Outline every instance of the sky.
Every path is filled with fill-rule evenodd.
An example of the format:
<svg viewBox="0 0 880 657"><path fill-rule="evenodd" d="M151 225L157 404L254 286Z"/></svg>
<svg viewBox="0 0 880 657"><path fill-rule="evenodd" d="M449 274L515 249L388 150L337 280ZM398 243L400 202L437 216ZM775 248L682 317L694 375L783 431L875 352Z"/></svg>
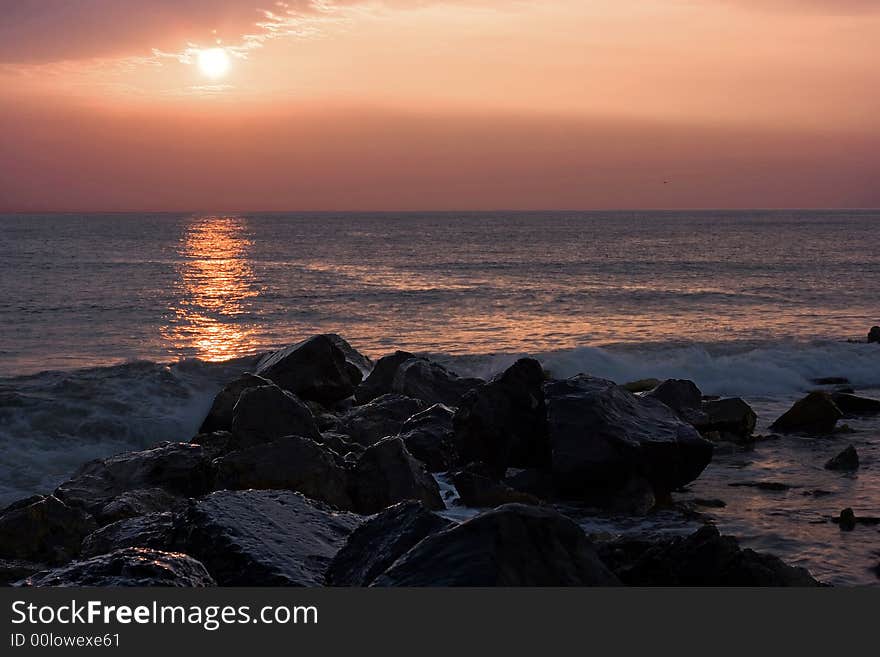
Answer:
<svg viewBox="0 0 880 657"><path fill-rule="evenodd" d="M880 207L880 2L873 0L296 0L22 0L0 4L0 211L185 211L334 210Z"/></svg>

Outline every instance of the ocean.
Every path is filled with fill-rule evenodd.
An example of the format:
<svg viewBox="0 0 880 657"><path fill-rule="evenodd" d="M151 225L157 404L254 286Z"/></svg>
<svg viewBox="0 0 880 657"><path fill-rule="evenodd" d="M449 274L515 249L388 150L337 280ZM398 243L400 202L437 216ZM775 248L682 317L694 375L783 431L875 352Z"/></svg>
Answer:
<svg viewBox="0 0 880 657"><path fill-rule="evenodd" d="M880 211L622 212L377 213L0 215L0 504L53 488L85 460L169 440L189 440L221 384L251 364L246 357L322 332L335 331L372 358L400 348L430 353L462 374L490 376L523 354L535 354L556 377L585 372L623 382L649 377L693 379L706 394L743 395L757 410L761 432L821 377L844 377L864 396L880 396L880 346L861 343L871 325L880 324ZM747 546L771 552L833 584L878 584L873 568L880 560L880 534L874 526L843 533L828 519L848 505L863 516L880 516L880 418L849 421L855 433L822 440L788 437L760 443L752 450L722 445L710 467L680 498L721 498L727 505L703 514ZM587 517L581 523L596 534L686 531L702 521L667 509L645 518ZM858 473L845 475L824 470L823 462L852 442L863 462ZM755 480L786 483L792 488L777 493L728 485Z"/></svg>

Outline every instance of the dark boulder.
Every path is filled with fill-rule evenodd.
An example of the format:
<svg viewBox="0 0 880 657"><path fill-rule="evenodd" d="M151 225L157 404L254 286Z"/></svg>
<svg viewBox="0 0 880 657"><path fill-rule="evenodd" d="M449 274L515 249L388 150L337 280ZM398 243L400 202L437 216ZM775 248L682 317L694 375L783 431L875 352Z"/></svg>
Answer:
<svg viewBox="0 0 880 657"><path fill-rule="evenodd" d="M845 416L868 416L880 414L880 400L861 397L847 393L832 393L832 400Z"/></svg>
<svg viewBox="0 0 880 657"><path fill-rule="evenodd" d="M398 436L404 443L408 451L416 458L424 463L430 472L443 472L454 466L456 455L454 444L453 425L454 410L442 404L435 404L411 417L401 426Z"/></svg>
<svg viewBox="0 0 880 657"><path fill-rule="evenodd" d="M842 531L852 531L855 529L857 522L855 514L852 508L848 507L840 511L839 517L835 520Z"/></svg>
<svg viewBox="0 0 880 657"><path fill-rule="evenodd" d="M354 407L341 418L338 429L339 432L347 435L355 442L365 446L373 445L384 438L396 436L407 419L425 408L425 402L398 394L387 394L376 398L365 405Z"/></svg>
<svg viewBox="0 0 880 657"><path fill-rule="evenodd" d="M784 414L771 425L771 430L783 433L795 433L811 435L827 435L833 433L837 422L844 415L828 393L818 391L810 393L805 397L798 401Z"/></svg>
<svg viewBox="0 0 880 657"><path fill-rule="evenodd" d="M451 475L452 482L458 493L460 501L464 506L479 508L492 508L506 504L513 503L532 505L538 505L542 502L536 497L528 493L518 491L504 483L493 479L490 473L483 473L477 472L472 469L463 469Z"/></svg>
<svg viewBox="0 0 880 657"><path fill-rule="evenodd" d="M256 369L256 374L269 379L283 389L291 392L303 399L316 401L325 405L329 405L351 396L361 380L361 375L358 367L349 362L344 351L338 346L339 336L317 335L306 340L268 355L261 360Z"/></svg>
<svg viewBox="0 0 880 657"><path fill-rule="evenodd" d="M860 464L858 453L853 445L849 445L847 448L827 462L824 467L830 470L853 471L858 469Z"/></svg>
<svg viewBox="0 0 880 657"><path fill-rule="evenodd" d="M107 554L99 555L83 561L77 561L62 567L37 573L17 583L16 586L35 587L150 587L155 586L178 587L205 587L214 586L215 582L201 563L184 554L159 551L145 548L130 547Z"/></svg>
<svg viewBox="0 0 880 657"><path fill-rule="evenodd" d="M187 499L172 494L160 488L148 488L126 491L111 500L95 512L95 516L100 524L108 524L124 519L166 511L175 512L182 510L187 505Z"/></svg>
<svg viewBox="0 0 880 657"><path fill-rule="evenodd" d="M668 379L659 384L656 388L646 393L645 397L656 399L670 408L683 420L693 425L700 425L704 423L706 418L701 407L703 397L702 393L695 383L689 380L675 379Z"/></svg>
<svg viewBox="0 0 880 657"><path fill-rule="evenodd" d="M236 443L240 446L248 446L290 435L300 435L317 441L321 436L311 412L302 401L292 394L275 385L247 389L241 395L235 407L232 431Z"/></svg>
<svg viewBox="0 0 880 657"><path fill-rule="evenodd" d="M233 409L243 391L249 388L271 385L272 381L250 373L245 373L223 387L215 397L211 407L198 432L208 434L218 431L227 431L231 429L233 417Z"/></svg>
<svg viewBox="0 0 880 657"><path fill-rule="evenodd" d="M623 539L599 546L599 555L625 584L633 586L819 586L818 582L803 568L790 566L774 556L740 548L735 538L721 535L714 526L708 524L688 537L676 537L652 542L640 540Z"/></svg>
<svg viewBox="0 0 880 657"><path fill-rule="evenodd" d="M491 381L469 391L461 400L454 419L456 449L462 462L481 462L487 464L498 477L503 476L508 467L547 467L550 462L550 451L547 432L546 408L543 389L544 373L540 363L533 359L525 358L519 360Z"/></svg>
<svg viewBox="0 0 880 657"><path fill-rule="evenodd" d="M62 563L76 557L79 553L83 539L97 528L96 522L90 514L78 508L69 506L54 496L33 496L6 507L0 515L0 559L35 561L49 563Z"/></svg>
<svg viewBox="0 0 880 657"><path fill-rule="evenodd" d="M434 587L457 586L609 586L619 584L618 580L599 560L589 539L573 521L549 509L515 504L510 504L484 513L461 524L428 536L396 561L374 584L378 586L429 586Z"/></svg>
<svg viewBox="0 0 880 657"><path fill-rule="evenodd" d="M359 513L370 514L375 513L401 501L412 500L421 501L428 509L444 509L445 505L442 500L437 483L425 469L423 464L414 458L406 449L402 441L397 438L388 438L366 449L356 462L352 476L352 492L355 508Z"/></svg>
<svg viewBox="0 0 880 657"><path fill-rule="evenodd" d="M365 404L380 396L391 392L394 378L400 365L417 357L413 354L405 351L397 351L394 353L380 358L375 364L372 370L355 391L355 401L359 404Z"/></svg>
<svg viewBox="0 0 880 657"><path fill-rule="evenodd" d="M867 341L870 343L880 343L880 326L873 326L870 330L867 337Z"/></svg>
<svg viewBox="0 0 880 657"><path fill-rule="evenodd" d="M351 454L358 456L365 450L364 446L351 441L348 435L331 432L322 432L320 443L341 456L345 457L346 455Z"/></svg>
<svg viewBox="0 0 880 657"><path fill-rule="evenodd" d="M160 512L141 516L124 519L105 526L87 536L83 541L82 545L81 556L85 558L112 552L119 549L130 547L138 547L162 550L170 549L173 537L173 514L169 512Z"/></svg>
<svg viewBox="0 0 880 657"><path fill-rule="evenodd" d="M176 526L176 541L179 549L201 560L220 586L318 586L323 584L325 572L330 562L351 532L361 521L356 515L340 512L292 491L217 491L194 503L186 513L180 517Z"/></svg>
<svg viewBox="0 0 880 657"><path fill-rule="evenodd" d="M757 421L757 416L749 404L740 398L726 398L704 402L702 408L705 418L701 425L697 427L703 433L718 432L720 439L735 442L747 442L751 440Z"/></svg>
<svg viewBox="0 0 880 657"><path fill-rule="evenodd" d="M544 387L548 410L548 419L554 484L563 496L590 501L632 486L634 481L647 481L657 495L662 496L696 479L712 458L713 445L701 437L694 428L677 417L669 407L655 399L638 397L609 381L583 375L566 380L547 383Z"/></svg>
<svg viewBox="0 0 880 657"><path fill-rule="evenodd" d="M340 335L333 333L324 334L335 346L341 350L344 355L347 362L359 370L359 376L357 376L358 383L371 372L373 368L373 363L370 358L362 354L355 349L343 338Z"/></svg>
<svg viewBox="0 0 880 657"><path fill-rule="evenodd" d="M417 358L406 361L398 367L392 383L392 391L404 395L432 404L440 403L451 406L457 406L462 396L471 389L483 383L481 379L460 377L439 364L425 359Z"/></svg>
<svg viewBox="0 0 880 657"><path fill-rule="evenodd" d="M342 549L336 554L327 572L327 584L333 586L360 587L369 585L401 556L426 537L450 526L451 522L428 510L419 502L410 501L396 504L367 520L352 533Z"/></svg>
<svg viewBox="0 0 880 657"><path fill-rule="evenodd" d="M166 443L151 449L137 452L130 452L92 461L82 466L71 479L59 486L54 494L69 505L82 507L94 513L100 512L106 505L126 491L149 488L159 488L176 495L189 497L203 494L212 489L213 479L209 457L201 446L188 443Z"/></svg>
<svg viewBox="0 0 880 657"><path fill-rule="evenodd" d="M352 503L347 491L348 477L336 453L310 439L297 436L289 436L231 453L214 461L217 487L235 490L248 489L291 490L343 509L351 509Z"/></svg>

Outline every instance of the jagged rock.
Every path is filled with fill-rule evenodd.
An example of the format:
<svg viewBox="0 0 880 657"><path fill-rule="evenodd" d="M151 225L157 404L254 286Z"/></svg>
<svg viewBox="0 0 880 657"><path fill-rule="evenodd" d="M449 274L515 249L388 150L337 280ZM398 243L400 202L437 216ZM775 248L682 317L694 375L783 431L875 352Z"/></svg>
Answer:
<svg viewBox="0 0 880 657"><path fill-rule="evenodd" d="M674 412L659 400L638 397L609 381L583 375L569 379L545 384L544 389L548 410L548 420L554 485L563 496L590 501L624 489L639 480L646 480L658 495L665 495L695 479L711 460L713 444L702 438L694 428L677 417Z"/></svg>
<svg viewBox="0 0 880 657"><path fill-rule="evenodd" d="M351 396L361 379L360 369L348 361L345 353L338 345L341 337L333 335L316 335L306 340L268 355L261 360L256 369L257 374L269 379L283 389L291 392L302 399L313 400L325 405L329 405Z"/></svg>
<svg viewBox="0 0 880 657"><path fill-rule="evenodd" d="M573 521L549 509L515 504L510 504L484 513L461 524L428 536L396 561L373 585L382 586L601 586L618 585L618 580L599 560L591 543L584 533Z"/></svg>
<svg viewBox="0 0 880 657"><path fill-rule="evenodd" d="M647 392L654 389L661 384L661 380L654 378L647 378L625 383L623 387L630 392L635 393Z"/></svg>
<svg viewBox="0 0 880 657"><path fill-rule="evenodd" d="M706 419L697 427L704 435L709 432L718 432L720 439L736 442L746 442L751 440L757 421L757 416L749 404L740 398L725 398L706 402L701 406Z"/></svg>
<svg viewBox="0 0 880 657"><path fill-rule="evenodd" d="M845 416L866 416L880 414L880 400L868 398L860 397L853 394L832 392L832 400Z"/></svg>
<svg viewBox="0 0 880 657"><path fill-rule="evenodd" d="M827 435L833 433L837 422L844 415L828 393L816 391L810 393L805 397L798 401L784 414L771 425L771 430L783 433L798 433L812 435Z"/></svg>
<svg viewBox="0 0 880 657"><path fill-rule="evenodd" d="M327 572L327 584L333 586L360 587L369 585L401 556L427 536L449 527L453 523L427 509L419 502L410 501L394 505L369 519L357 528L349 537L343 548L336 554Z"/></svg>
<svg viewBox="0 0 880 657"><path fill-rule="evenodd" d="M435 404L406 420L400 429L398 436L404 443L408 451L416 458L424 463L430 472L442 472L452 467L457 459L453 439L453 410L442 404Z"/></svg>
<svg viewBox="0 0 880 657"><path fill-rule="evenodd" d="M160 488L148 488L127 491L112 499L95 513L96 519L102 524L107 524L128 518L136 517L164 511L176 512L181 510L188 504L186 499L171 494Z"/></svg>
<svg viewBox="0 0 880 657"><path fill-rule="evenodd" d="M169 512L160 512L146 515L128 518L112 523L101 528L89 535L83 540L81 554L83 558L109 553L119 549L130 547L138 547L162 550L168 550L172 544L173 532L173 514Z"/></svg>
<svg viewBox="0 0 880 657"><path fill-rule="evenodd" d="M373 364L370 358L362 354L355 349L343 338L339 335L334 333L325 334L325 336L333 342L333 344L343 352L347 362L356 367L360 371L360 376L357 380L359 382L370 373L373 368Z"/></svg>
<svg viewBox="0 0 880 657"><path fill-rule="evenodd" d="M462 396L471 389L483 383L481 379L460 377L437 363L419 358L404 361L397 369L392 384L392 391L401 394L432 404L440 403L450 406L457 406Z"/></svg>
<svg viewBox="0 0 880 657"><path fill-rule="evenodd" d="M664 381L644 396L656 399L670 408L682 419L690 424L699 426L705 422L706 418L702 408L702 393L695 383L689 380L675 379L669 379Z"/></svg>
<svg viewBox="0 0 880 657"><path fill-rule="evenodd" d="M366 448L362 445L351 441L350 437L344 434L340 434L333 432L322 432L320 443L340 455L344 457L348 454L360 455Z"/></svg>
<svg viewBox="0 0 880 657"><path fill-rule="evenodd" d="M0 558L0 586L9 586L13 583L47 568L45 564L23 560L11 559L4 559Z"/></svg>
<svg viewBox="0 0 880 657"><path fill-rule="evenodd" d="M200 562L184 554L134 547L129 547L108 554L104 554L81 561L77 561L62 567L37 573L17 583L16 586L35 587L135 587L158 586L181 587L205 587L214 586L215 582Z"/></svg>
<svg viewBox="0 0 880 657"><path fill-rule="evenodd" d="M409 360L416 358L414 354L404 351L397 351L392 354L383 357L378 360L370 373L357 388L354 395L356 403L361 404L367 403L378 397L391 392L394 378L400 365Z"/></svg>
<svg viewBox="0 0 880 657"><path fill-rule="evenodd" d="M364 514L376 513L396 503L407 500L419 500L429 509L445 509L436 481L425 469L423 464L414 458L406 449L402 441L397 438L388 438L368 448L358 459L354 467L352 493L355 509Z"/></svg>
<svg viewBox="0 0 880 657"><path fill-rule="evenodd" d="M220 586L318 586L324 583L324 574L330 562L351 532L360 522L360 518L350 513L339 512L326 505L289 491L219 491L208 495L193 504L176 524L177 542L180 549L201 560Z"/></svg>
<svg viewBox="0 0 880 657"><path fill-rule="evenodd" d="M246 489L291 490L343 509L351 509L352 502L347 491L348 477L337 454L312 440L298 436L289 436L273 441L230 453L214 461L218 487L235 490Z"/></svg>
<svg viewBox="0 0 880 657"><path fill-rule="evenodd" d="M129 452L85 463L71 479L56 488L55 495L69 505L82 507L96 514L112 500L127 491L148 488L160 488L172 494L184 496L195 496L203 494L212 488L213 478L208 455L200 445L185 443L166 443L151 449L137 452Z"/></svg>
<svg viewBox="0 0 880 657"><path fill-rule="evenodd" d="M533 495L515 490L503 482L495 481L491 477L468 469L465 469L452 474L452 480L462 504L469 507L484 508L492 508L506 504L513 503L532 505L538 505L542 502Z"/></svg>
<svg viewBox="0 0 880 657"><path fill-rule="evenodd" d="M249 388L271 385L272 381L250 373L244 373L224 387L215 397L211 407L199 430L199 434L208 434L219 431L227 431L231 429L233 417L233 409L243 391Z"/></svg>
<svg viewBox="0 0 880 657"><path fill-rule="evenodd" d="M9 505L0 514L0 559L35 561L50 563L62 563L76 557L79 553L83 538L95 530L97 526L93 517L81 509L69 506L54 496L34 496Z"/></svg>
<svg viewBox="0 0 880 657"><path fill-rule="evenodd" d="M634 586L819 586L818 582L803 568L789 566L775 556L740 548L735 538L721 535L714 526L707 525L687 537L676 537L655 542L627 539L620 540L599 546L599 554L604 561L625 584Z"/></svg>
<svg viewBox="0 0 880 657"><path fill-rule="evenodd" d="M550 450L547 432L546 407L542 387L545 372L535 359L525 358L519 360L491 381L469 391L461 400L454 418L454 426L456 449L463 462L481 462L487 464L498 477L503 476L508 467L547 467L550 462Z"/></svg>
<svg viewBox="0 0 880 657"><path fill-rule="evenodd" d="M880 343L880 326L873 326L870 330L867 337L867 341L870 343Z"/></svg>
<svg viewBox="0 0 880 657"><path fill-rule="evenodd" d="M294 395L275 385L247 389L241 395L235 407L232 432L237 444L243 447L250 446L263 442L269 442L278 438L290 435L299 435L316 440L320 440L320 434L311 412L305 404Z"/></svg>
<svg viewBox="0 0 880 657"><path fill-rule="evenodd" d="M339 427L339 432L350 436L351 440L364 446L369 446L379 442L382 438L396 436L407 419L425 408L425 402L398 394L387 394L376 398L364 405L355 407L340 420Z"/></svg>
<svg viewBox="0 0 880 657"><path fill-rule="evenodd" d="M825 468L831 470L853 471L858 469L860 464L858 453L853 445L849 445L846 449L825 463Z"/></svg>

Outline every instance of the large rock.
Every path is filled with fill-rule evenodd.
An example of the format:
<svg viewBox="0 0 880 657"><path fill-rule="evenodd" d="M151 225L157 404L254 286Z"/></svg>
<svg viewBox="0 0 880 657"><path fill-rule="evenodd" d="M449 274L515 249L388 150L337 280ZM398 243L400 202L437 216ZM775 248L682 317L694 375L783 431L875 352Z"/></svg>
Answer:
<svg viewBox="0 0 880 657"><path fill-rule="evenodd" d="M353 474L352 494L356 510L365 514L376 513L398 502L409 500L419 500L429 509L444 509L445 505L442 500L437 483L420 462L409 453L400 438L388 438L366 449L356 462Z"/></svg>
<svg viewBox="0 0 880 657"><path fill-rule="evenodd" d="M430 404L442 403L451 406L457 406L462 396L471 389L483 383L481 379L460 377L439 364L425 359L417 358L403 362L397 369L392 384L392 391L421 400Z"/></svg>
<svg viewBox="0 0 880 657"><path fill-rule="evenodd" d="M549 509L510 504L482 514L459 525L428 536L400 558L374 582L378 586L600 586L618 585L618 580L599 560L591 543L582 530L571 520Z"/></svg>
<svg viewBox="0 0 880 657"><path fill-rule="evenodd" d="M354 407L340 420L338 431L349 436L353 441L365 446L369 446L379 442L382 438L396 436L407 419L425 408L425 402L398 394L387 394L376 398L365 405Z"/></svg>
<svg viewBox="0 0 880 657"><path fill-rule="evenodd" d="M702 408L704 415L704 421L697 427L704 432L718 432L722 440L727 440L735 442L746 442L750 440L754 431L757 421L757 416L749 404L740 398L726 398L704 402Z"/></svg>
<svg viewBox="0 0 880 657"><path fill-rule="evenodd" d="M178 587L205 587L214 586L215 582L201 563L184 554L141 548L131 547L72 563L62 567L37 573L19 582L17 586L34 587L146 587L155 586Z"/></svg>
<svg viewBox="0 0 880 657"><path fill-rule="evenodd" d="M844 415L827 392L815 391L798 401L784 414L771 425L771 430L783 433L797 433L811 435L825 435L833 433L837 422Z"/></svg>
<svg viewBox="0 0 880 657"><path fill-rule="evenodd" d="M559 493L566 497L589 500L602 498L608 493L640 486L639 481L646 481L653 487L655 494L664 495L694 480L712 459L713 447L709 441L704 440L694 428L677 417L669 407L656 399L638 397L609 381L583 375L566 380L547 383L544 388L547 403L553 479Z"/></svg>
<svg viewBox="0 0 880 657"><path fill-rule="evenodd" d="M223 387L215 397L211 407L198 432L208 434L218 431L227 431L231 429L233 417L233 409L243 391L249 388L271 385L272 381L250 373L245 373Z"/></svg>
<svg viewBox="0 0 880 657"><path fill-rule="evenodd" d="M633 586L819 586L818 582L803 568L789 566L774 556L740 548L735 538L721 535L714 526L707 525L688 537L676 537L655 542L622 539L600 547L600 556L625 584Z"/></svg>
<svg viewBox="0 0 880 657"><path fill-rule="evenodd" d="M102 524L107 524L129 518L167 511L174 512L183 510L187 503L187 499L172 494L160 488L148 488L126 491L112 499L95 512L95 518Z"/></svg>
<svg viewBox="0 0 880 657"><path fill-rule="evenodd" d="M99 512L112 500L127 491L149 488L160 488L172 494L189 497L203 494L212 489L213 477L208 456L200 445L185 443L166 443L151 449L137 452L130 452L92 461L82 466L71 479L59 486L54 494L69 505L82 507L92 512Z"/></svg>
<svg viewBox="0 0 880 657"><path fill-rule="evenodd" d="M327 584L333 586L360 587L369 585L401 556L426 537L450 526L451 522L428 510L419 502L403 502L392 506L363 523L350 535L345 545L335 556L327 572Z"/></svg>
<svg viewBox="0 0 880 657"><path fill-rule="evenodd" d="M651 391L647 392L645 396L660 401L673 410L680 418L693 425L700 425L706 420L702 407L702 393L695 383L689 380L675 379L669 379L664 381Z"/></svg>
<svg viewBox="0 0 880 657"><path fill-rule="evenodd" d="M870 343L880 343L880 326L873 326L870 330L867 337L867 341Z"/></svg>
<svg viewBox="0 0 880 657"><path fill-rule="evenodd" d="M318 586L323 584L325 572L330 562L351 532L360 522L360 517L336 510L291 491L216 491L194 503L176 526L178 548L201 560L220 586Z"/></svg>
<svg viewBox="0 0 880 657"><path fill-rule="evenodd" d="M173 514L169 512L160 512L141 516L124 519L105 526L90 534L83 540L81 554L85 558L112 552L119 549L130 547L138 547L162 550L168 550L172 544L173 534Z"/></svg>
<svg viewBox="0 0 880 657"><path fill-rule="evenodd" d="M369 374L357 388L355 392L355 401L359 404L365 404L380 396L391 392L394 378L400 365L417 357L413 354L405 351L397 351L392 354L383 357L378 360Z"/></svg>
<svg viewBox="0 0 880 657"><path fill-rule="evenodd" d="M84 538L96 529L97 525L92 516L81 509L69 506L54 496L35 496L10 505L0 512L0 559L36 561L51 563L62 563L78 556Z"/></svg>
<svg viewBox="0 0 880 657"><path fill-rule="evenodd" d="M362 354L355 349L343 338L339 335L334 333L324 334L334 345L342 351L348 363L359 370L361 376L357 377L358 383L371 372L373 368L373 364L370 358Z"/></svg>
<svg viewBox="0 0 880 657"><path fill-rule="evenodd" d="M241 395L235 407L232 432L236 442L241 446L249 446L263 442L269 442L278 438L290 435L299 435L317 440L321 437L311 411L302 401L292 394L275 385L246 389Z"/></svg>
<svg viewBox="0 0 880 657"><path fill-rule="evenodd" d="M847 448L827 462L824 467L829 470L846 471L853 471L858 469L860 465L858 453L853 445L849 445Z"/></svg>
<svg viewBox="0 0 880 657"><path fill-rule="evenodd" d="M832 399L837 406L845 416L868 416L880 414L880 400L861 397L847 393L832 393Z"/></svg>
<svg viewBox="0 0 880 657"><path fill-rule="evenodd" d="M256 369L257 374L270 380L285 390L289 391L301 398L316 401L325 405L329 405L351 396L361 380L361 374L359 368L348 361L344 351L338 346L339 336L325 335L316 335L304 341L268 355L261 360Z"/></svg>
<svg viewBox="0 0 880 657"><path fill-rule="evenodd" d="M349 509L353 506L348 493L348 477L337 454L310 439L297 436L289 436L270 442L230 453L214 461L218 487L230 489L247 489L292 490L343 509Z"/></svg>
<svg viewBox="0 0 880 657"><path fill-rule="evenodd" d="M436 404L410 417L401 427L398 436L404 443L408 451L416 458L424 463L430 472L441 472L453 467L457 459L454 443L453 424L454 410L442 404Z"/></svg>
<svg viewBox="0 0 880 657"><path fill-rule="evenodd" d="M520 360L490 382L474 388L463 397L454 418L456 447L462 462L482 462L491 467L497 476L503 476L508 467L546 467L551 462L547 431L546 409L542 387L544 376L542 367L536 360L527 358Z"/></svg>

